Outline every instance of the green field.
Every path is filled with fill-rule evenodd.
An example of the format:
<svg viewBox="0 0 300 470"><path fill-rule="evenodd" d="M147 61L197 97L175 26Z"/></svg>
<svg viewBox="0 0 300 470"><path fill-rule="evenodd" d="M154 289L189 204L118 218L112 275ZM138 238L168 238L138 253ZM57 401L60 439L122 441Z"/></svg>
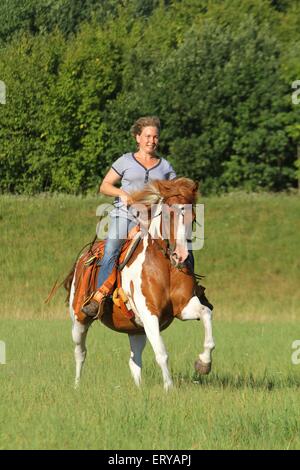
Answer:
<svg viewBox="0 0 300 470"><path fill-rule="evenodd" d="M88 341L88 356L80 390L73 390L73 348L70 338L70 325L65 321L4 320L1 326L1 334L7 345L7 364L1 367L1 411L0 449L52 448L59 449L185 449L300 448L300 366L291 365L291 344L296 334L294 325L265 325L216 322L215 333L217 348L214 357L214 370L211 375L198 381L193 372L193 362L201 348L202 334L201 325L197 322L182 324L177 322L163 334L168 347L175 388L169 394L163 391L161 375L154 361L151 348L147 345L144 355L143 387L138 391L133 384L128 367L129 350L127 336L116 334L97 324L93 326Z"/></svg>
<svg viewBox="0 0 300 470"><path fill-rule="evenodd" d="M205 282L209 299L214 303L214 334L217 346L211 375L201 379L194 374L193 363L202 348L203 328L200 322L175 323L163 333L169 354L175 387L169 394L163 391L161 374L149 344L144 353L143 387L140 391L135 388L128 369L129 347L126 335L117 334L98 324L93 325L88 338L88 354L80 390L73 390L74 367L73 348L63 291L59 291L49 306L43 302L55 280L64 278L79 248L93 238L96 222L95 211L99 200L93 197L84 198L65 196L28 198L7 196L0 197L1 261L1 305L0 340L6 342L6 364L0 366L0 449L7 449L239 449L300 449L300 365L292 365L291 358L293 340L300 340L300 292L299 229L300 201L297 196L237 194L205 199L205 248L196 254L197 271L206 275Z"/></svg>

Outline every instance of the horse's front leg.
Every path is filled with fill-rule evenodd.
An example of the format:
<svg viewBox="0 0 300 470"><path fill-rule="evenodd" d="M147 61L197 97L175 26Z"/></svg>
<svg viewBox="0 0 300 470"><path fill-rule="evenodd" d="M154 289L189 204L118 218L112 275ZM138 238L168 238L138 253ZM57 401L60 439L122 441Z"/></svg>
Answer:
<svg viewBox="0 0 300 470"><path fill-rule="evenodd" d="M131 353L129 361L129 365L135 384L139 387L141 383L142 358L142 353L144 349L146 342L146 335L135 335L129 334L128 337L129 337Z"/></svg>
<svg viewBox="0 0 300 470"><path fill-rule="evenodd" d="M144 327L147 337L154 351L156 360L161 369L163 377L164 387L166 391L170 389L173 385L172 379L168 367L168 354L162 338L160 333L158 317L150 314L143 318Z"/></svg>
<svg viewBox="0 0 300 470"><path fill-rule="evenodd" d="M212 311L208 306L202 305L198 297L194 296L190 300L178 316L179 319L184 320L202 320L204 325L204 330L205 334L204 341L204 351L199 355L199 359L195 363L195 370L201 374L207 374L211 371L212 356L212 352L215 347L215 345L212 333Z"/></svg>
<svg viewBox="0 0 300 470"><path fill-rule="evenodd" d="M144 329L147 337L153 349L155 355L156 361L160 367L163 375L164 388L166 391L172 387L173 385L172 379L168 367L168 356L167 351L160 333L158 317L150 312L146 306L146 302L142 300L143 296L141 295L140 297L135 299L135 303L140 314L143 324Z"/></svg>

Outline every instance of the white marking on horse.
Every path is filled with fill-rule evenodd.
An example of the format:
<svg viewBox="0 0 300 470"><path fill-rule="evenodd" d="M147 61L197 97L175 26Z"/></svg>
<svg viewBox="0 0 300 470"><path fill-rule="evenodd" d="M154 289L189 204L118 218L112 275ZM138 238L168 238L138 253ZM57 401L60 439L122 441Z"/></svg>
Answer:
<svg viewBox="0 0 300 470"><path fill-rule="evenodd" d="M179 214L177 218L176 242L176 246L173 255L176 255L179 263L182 263L187 259L188 255L188 247L186 237L186 227L184 221L184 214L185 206L183 205L174 205L177 207L177 211L179 211Z"/></svg>
<svg viewBox="0 0 300 470"><path fill-rule="evenodd" d="M211 363L211 354L215 346L214 340L212 334L212 311L206 306L202 305L198 297L194 296L190 300L184 308L178 318L182 320L203 320L205 334L204 341L204 352L199 355L200 360L205 363Z"/></svg>
<svg viewBox="0 0 300 470"><path fill-rule="evenodd" d="M123 269L121 273L121 281L122 287L124 291L127 295L133 311L135 314L135 321L138 325L143 326L143 321L141 317L138 309L136 309L136 304L135 300L138 295L142 295L141 292L141 276L143 264L145 260L145 256L148 243L148 238L145 238L140 242L143 243L143 248L142 252L138 255L133 263L129 266L126 265ZM132 281L134 288L134 298L132 299L131 289L130 285Z"/></svg>
<svg viewBox="0 0 300 470"><path fill-rule="evenodd" d="M76 319L73 307L73 302L75 290L75 280L76 270L75 270L72 282L70 293L69 308L72 321L72 338L75 345L74 353L76 366L75 385L74 383L76 389L79 385L80 379L82 371L83 365L85 361L87 353L86 342L86 338L88 331L91 322L83 325Z"/></svg>
<svg viewBox="0 0 300 470"><path fill-rule="evenodd" d="M128 337L129 337L131 353L129 361L129 365L131 373L133 377L135 384L139 387L141 383L142 358L142 353L146 344L146 339L147 341L146 335L133 335L129 334Z"/></svg>

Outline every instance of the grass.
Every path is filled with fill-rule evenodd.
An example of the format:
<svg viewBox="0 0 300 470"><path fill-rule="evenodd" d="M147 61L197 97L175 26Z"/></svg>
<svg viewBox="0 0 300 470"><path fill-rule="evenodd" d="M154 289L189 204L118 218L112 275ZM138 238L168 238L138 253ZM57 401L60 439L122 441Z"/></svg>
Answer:
<svg viewBox="0 0 300 470"><path fill-rule="evenodd" d="M209 377L200 378L193 372L193 363L201 349L203 338L201 324L197 322L176 323L163 334L169 351L171 368L175 384L175 389L168 393L163 392L161 375L155 363L152 350L147 346L144 355L143 386L140 391L133 385L128 366L129 349L126 335L117 335L99 324L93 325L88 338L88 355L80 389L73 390L74 364L69 322L61 320L2 320L1 335L6 342L8 362L0 367L1 393L0 414L1 418L0 449L218 449L295 449L300 447L300 366L291 365L291 345L295 337L295 325L262 325L247 323L216 322L215 331L217 349L214 355L214 369Z"/></svg>
<svg viewBox="0 0 300 470"><path fill-rule="evenodd" d="M228 320L275 321L297 321L300 309L300 291L299 286L300 272L299 243L300 223L300 200L298 196L260 194L260 195L233 194L228 196L205 198L205 241L203 250L195 252L196 270L206 276L203 282L207 289L208 298L214 303L217 317ZM56 279L63 280L81 247L93 239L97 222L96 209L101 200L95 197L85 197L62 196L50 197L46 195L34 198L6 196L0 196L0 228L1 232L0 257L2 269L0 277L2 318L63 318L63 301L65 294L62 288L56 295L49 306L43 303Z"/></svg>
<svg viewBox="0 0 300 470"><path fill-rule="evenodd" d="M300 289L299 230L300 201L298 196L258 194L233 194L229 196L204 198L205 208L205 244L203 250L195 253L197 271L206 275L204 282L209 299L214 303L214 332L217 348L214 354L213 372L208 377L200 378L193 372L193 363L202 348L203 328L199 322L175 323L163 333L168 350L175 387L169 394L163 392L161 375L148 345L144 354L143 388L138 391L133 384L128 367L129 346L126 335L119 335L98 324L94 325L88 337L89 352L80 390L73 390L74 367L73 348L62 288L48 306L43 303L56 279L63 280L81 247L95 237L96 207L101 201L95 197L50 196L28 197L0 196L0 234L1 288L0 339L6 343L7 363L0 366L0 449L264 449L300 449L300 405L299 401L300 365L291 365L292 341L299 339Z"/></svg>

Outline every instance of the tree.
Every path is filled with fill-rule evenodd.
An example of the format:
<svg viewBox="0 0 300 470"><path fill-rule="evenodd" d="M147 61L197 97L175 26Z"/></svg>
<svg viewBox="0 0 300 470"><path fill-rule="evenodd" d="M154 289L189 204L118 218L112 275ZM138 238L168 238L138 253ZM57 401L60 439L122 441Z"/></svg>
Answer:
<svg viewBox="0 0 300 470"><path fill-rule="evenodd" d="M52 180L51 189L75 192L84 191L90 187L95 187L107 166L107 162L104 149L107 124L104 118L105 109L108 101L114 100L121 87L121 63L120 50L114 32L104 31L92 24L84 27L75 40L70 42L62 60L59 76L49 91L49 97L44 124L44 132L46 143L45 150L47 157L54 162L52 173Z"/></svg>
<svg viewBox="0 0 300 470"><path fill-rule="evenodd" d="M64 44L63 39L60 34L54 34L49 36L36 38L26 35L14 39L9 46L0 51L0 75L6 84L7 90L6 104L0 108L0 139L1 143L0 152L0 191L23 192L34 192L49 188L51 184L51 162L46 155L43 128L49 88L56 79L58 71L58 67Z"/></svg>

